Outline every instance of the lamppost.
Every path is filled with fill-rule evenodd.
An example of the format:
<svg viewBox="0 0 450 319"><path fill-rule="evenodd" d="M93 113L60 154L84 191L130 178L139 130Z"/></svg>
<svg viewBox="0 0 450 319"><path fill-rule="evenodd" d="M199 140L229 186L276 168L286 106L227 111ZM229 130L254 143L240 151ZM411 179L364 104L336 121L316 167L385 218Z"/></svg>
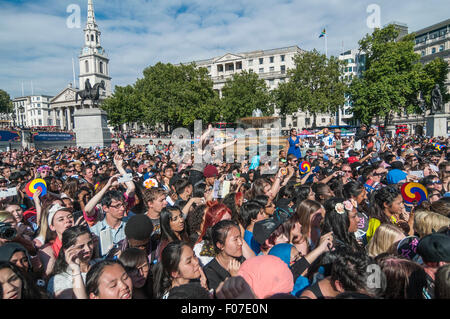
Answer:
<svg viewBox="0 0 450 319"><path fill-rule="evenodd" d="M24 112L24 108L22 105L18 107L19 112L19 116L20 120L18 122L21 124L19 125L23 127L23 120L22 113Z"/></svg>

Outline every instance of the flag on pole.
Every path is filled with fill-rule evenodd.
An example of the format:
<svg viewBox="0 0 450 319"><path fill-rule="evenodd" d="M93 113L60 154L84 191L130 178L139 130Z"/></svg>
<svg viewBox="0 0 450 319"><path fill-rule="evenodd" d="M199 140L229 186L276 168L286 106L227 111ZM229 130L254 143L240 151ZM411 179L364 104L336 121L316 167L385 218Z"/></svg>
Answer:
<svg viewBox="0 0 450 319"><path fill-rule="evenodd" d="M326 29L324 28L319 37L320 38L325 36L326 34Z"/></svg>

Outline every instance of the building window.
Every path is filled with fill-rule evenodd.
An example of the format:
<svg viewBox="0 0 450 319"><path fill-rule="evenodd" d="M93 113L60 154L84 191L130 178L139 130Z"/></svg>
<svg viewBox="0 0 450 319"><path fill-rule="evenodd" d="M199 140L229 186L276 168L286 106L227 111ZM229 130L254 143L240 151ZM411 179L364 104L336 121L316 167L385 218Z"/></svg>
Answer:
<svg viewBox="0 0 450 319"><path fill-rule="evenodd" d="M270 72L274 72L275 70L275 68L274 67L270 67L269 70Z"/></svg>
<svg viewBox="0 0 450 319"><path fill-rule="evenodd" d="M212 72L211 71L211 65L207 66L208 73Z"/></svg>
<svg viewBox="0 0 450 319"><path fill-rule="evenodd" d="M421 54L422 57L425 56L426 53L424 49L423 51L422 49Z"/></svg>
<svg viewBox="0 0 450 319"><path fill-rule="evenodd" d="M253 59L249 59L251 60L248 60L248 66L253 66Z"/></svg>
<svg viewBox="0 0 450 319"><path fill-rule="evenodd" d="M269 81L269 86L273 86L275 83L274 84L274 79L269 79L268 83Z"/></svg>
<svg viewBox="0 0 450 319"><path fill-rule="evenodd" d="M219 72L223 72L223 65L219 64L221 65L217 65L217 71Z"/></svg>
<svg viewBox="0 0 450 319"><path fill-rule="evenodd" d="M268 59L270 59L270 63L274 63L274 57L273 56Z"/></svg>
<svg viewBox="0 0 450 319"><path fill-rule="evenodd" d="M323 123L327 122L326 121L325 117L324 119L323 117L321 121L323 122L321 123Z"/></svg>
<svg viewBox="0 0 450 319"><path fill-rule="evenodd" d="M286 65L281 65L283 66L280 66L280 70L283 75L286 71L285 66Z"/></svg>
<svg viewBox="0 0 450 319"><path fill-rule="evenodd" d="M42 119L39 119L39 126L42 126Z"/></svg>
<svg viewBox="0 0 450 319"><path fill-rule="evenodd" d="M99 65L100 73L103 73L103 62L100 62Z"/></svg>
<svg viewBox="0 0 450 319"><path fill-rule="evenodd" d="M234 71L234 64L232 63L227 64L225 65L226 71Z"/></svg>
<svg viewBox="0 0 450 319"><path fill-rule="evenodd" d="M259 68L259 73L264 73L264 68Z"/></svg>
<svg viewBox="0 0 450 319"><path fill-rule="evenodd" d="M249 73L254 71L253 70L251 67L249 70Z"/></svg>
<svg viewBox="0 0 450 319"><path fill-rule="evenodd" d="M98 43L98 35L96 35L96 43Z"/></svg>
<svg viewBox="0 0 450 319"><path fill-rule="evenodd" d="M91 40L93 43L94 39L94 35L91 35Z"/></svg>
<svg viewBox="0 0 450 319"><path fill-rule="evenodd" d="M52 123L52 119L48 119L47 124L48 122L48 126L52 126L53 124Z"/></svg>
<svg viewBox="0 0 450 319"><path fill-rule="evenodd" d="M242 68L242 62L240 61L238 62L236 62L236 70L241 70Z"/></svg>
<svg viewBox="0 0 450 319"><path fill-rule="evenodd" d="M259 58L259 64L263 64L264 60L264 58Z"/></svg>
<svg viewBox="0 0 450 319"><path fill-rule="evenodd" d="M87 41L89 41L89 35L87 35Z"/></svg>
<svg viewBox="0 0 450 319"><path fill-rule="evenodd" d="M88 73L89 71L89 63L86 59L85 64L85 72Z"/></svg>
<svg viewBox="0 0 450 319"><path fill-rule="evenodd" d="M280 58L281 56L281 62L284 62L285 60L285 55L281 55Z"/></svg>
<svg viewBox="0 0 450 319"><path fill-rule="evenodd" d="M309 126L310 124L310 118L305 118L305 126Z"/></svg>

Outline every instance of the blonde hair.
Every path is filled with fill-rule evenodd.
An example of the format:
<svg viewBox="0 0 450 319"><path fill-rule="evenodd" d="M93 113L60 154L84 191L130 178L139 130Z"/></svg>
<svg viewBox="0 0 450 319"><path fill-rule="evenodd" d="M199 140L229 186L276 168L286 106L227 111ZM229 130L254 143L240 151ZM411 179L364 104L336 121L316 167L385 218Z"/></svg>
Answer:
<svg viewBox="0 0 450 319"><path fill-rule="evenodd" d="M421 210L416 212L415 211L414 222L414 230L418 233L420 237L423 237L439 230L450 225L450 218L444 216L440 214L431 211Z"/></svg>
<svg viewBox="0 0 450 319"><path fill-rule="evenodd" d="M0 213L0 222L3 222L7 220L12 219L14 222L15 220L15 219L13 215L11 213L7 211L1 210Z"/></svg>
<svg viewBox="0 0 450 319"><path fill-rule="evenodd" d="M395 225L389 224L381 224L376 230L372 238L366 247L368 255L373 258L377 256L382 253L389 252L399 235L404 235L403 231Z"/></svg>

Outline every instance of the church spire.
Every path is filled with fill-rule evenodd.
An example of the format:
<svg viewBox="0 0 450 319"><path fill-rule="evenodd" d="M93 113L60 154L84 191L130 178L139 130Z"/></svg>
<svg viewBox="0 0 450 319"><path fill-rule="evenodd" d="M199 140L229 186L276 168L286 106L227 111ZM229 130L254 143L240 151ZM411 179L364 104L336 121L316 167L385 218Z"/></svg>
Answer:
<svg viewBox="0 0 450 319"><path fill-rule="evenodd" d="M93 0L88 0L88 11L87 24L87 28L94 29L98 28L95 20L95 15L93 3Z"/></svg>

